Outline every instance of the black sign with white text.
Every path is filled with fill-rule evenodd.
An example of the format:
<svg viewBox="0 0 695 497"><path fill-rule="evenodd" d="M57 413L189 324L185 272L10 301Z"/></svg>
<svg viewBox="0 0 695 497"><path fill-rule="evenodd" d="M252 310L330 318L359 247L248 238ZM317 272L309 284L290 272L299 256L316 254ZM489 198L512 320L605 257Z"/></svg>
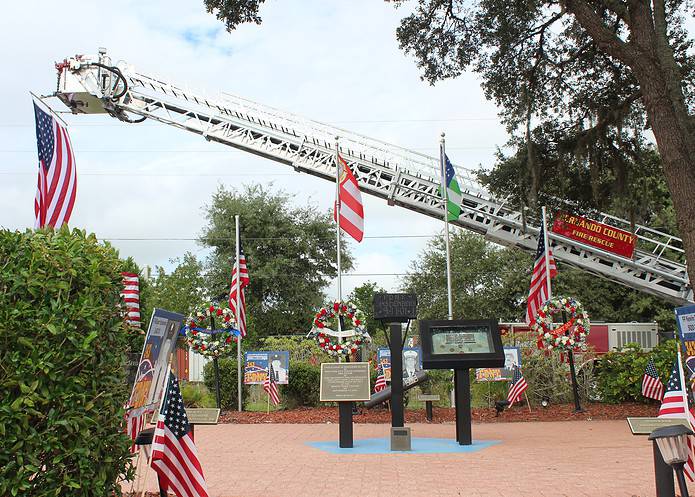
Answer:
<svg viewBox="0 0 695 497"><path fill-rule="evenodd" d="M417 318L417 296L414 294L398 293L379 293L374 295L374 319L390 322L403 322Z"/></svg>

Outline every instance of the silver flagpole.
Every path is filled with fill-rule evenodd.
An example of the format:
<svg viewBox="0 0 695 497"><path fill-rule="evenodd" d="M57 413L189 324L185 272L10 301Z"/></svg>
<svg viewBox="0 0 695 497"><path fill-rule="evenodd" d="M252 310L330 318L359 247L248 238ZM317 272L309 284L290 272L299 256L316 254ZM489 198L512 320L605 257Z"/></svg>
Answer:
<svg viewBox="0 0 695 497"><path fill-rule="evenodd" d="M548 233L546 219L546 208L544 205L542 208L542 225L544 238L545 254L544 252L545 264L546 280L548 291L548 300L552 299L551 282L550 270L549 257L549 252Z"/></svg>
<svg viewBox="0 0 695 497"><path fill-rule="evenodd" d="M241 276L240 265L240 216L235 214L236 234L236 305L237 313L236 311L237 324L239 324L241 312L240 305L240 280ZM237 353L238 395L238 411L242 412L242 362L241 357L242 337L240 332L237 343Z"/></svg>
<svg viewBox="0 0 695 497"><path fill-rule="evenodd" d="M337 254L337 273L338 301L342 303L341 256L340 243L341 239L340 216L341 205L339 193L341 165L339 158L339 137L335 136L335 141L336 157L335 155L336 171L336 205L335 209L336 217L336 232ZM342 330L339 317L337 318L339 336ZM342 337L338 336L338 344L342 343ZM338 354L338 362L342 362L342 358Z"/></svg>
<svg viewBox="0 0 695 497"><path fill-rule="evenodd" d="M446 180L445 153L445 133L441 132L440 149L440 164L441 174L442 194L444 202L445 241L446 253L446 266L447 288L448 310L448 319L453 320L452 303L451 268L450 255L449 223L448 222L448 200Z"/></svg>

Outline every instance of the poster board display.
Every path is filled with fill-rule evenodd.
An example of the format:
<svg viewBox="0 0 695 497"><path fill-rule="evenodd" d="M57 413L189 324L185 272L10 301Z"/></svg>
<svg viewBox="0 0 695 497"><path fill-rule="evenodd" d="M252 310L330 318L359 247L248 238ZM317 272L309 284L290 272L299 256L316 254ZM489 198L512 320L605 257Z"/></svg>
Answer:
<svg viewBox="0 0 695 497"><path fill-rule="evenodd" d="M422 351L421 347L403 347L403 378L414 378L417 372L423 369L422 362ZM377 351L377 361L384 369L384 375L387 382L391 382L391 353L389 348L379 348Z"/></svg>
<svg viewBox="0 0 695 497"><path fill-rule="evenodd" d="M150 321L129 402L129 406L134 410L149 409L156 406L159 402L164 389L170 357L174 350L179 331L185 319L183 315L160 309L154 309Z"/></svg>
<svg viewBox="0 0 695 497"><path fill-rule="evenodd" d="M342 363L321 363L320 390L320 401L330 401L334 402L351 401L364 401L369 400L371 396L370 381L370 371L368 362L355 362L349 363L346 362Z"/></svg>
<svg viewBox="0 0 695 497"><path fill-rule="evenodd" d="M519 347L504 347L505 362L503 368L477 368L475 378L477 382L496 381L507 381L512 379L513 371L515 366L521 367L521 355Z"/></svg>
<svg viewBox="0 0 695 497"><path fill-rule="evenodd" d="M267 377L269 368L269 364L272 364L276 383L281 384L288 384L289 378L289 351L250 351L245 353L244 376L244 384L263 384Z"/></svg>
<svg viewBox="0 0 695 497"><path fill-rule="evenodd" d="M419 324L422 347L423 367L427 369L459 369L503 367L506 362L497 320L489 320L421 320Z"/></svg>
<svg viewBox="0 0 695 497"><path fill-rule="evenodd" d="M695 305L690 305L686 306L675 308L676 319L679 337L682 343L685 362L687 369L686 373L691 380L695 378Z"/></svg>

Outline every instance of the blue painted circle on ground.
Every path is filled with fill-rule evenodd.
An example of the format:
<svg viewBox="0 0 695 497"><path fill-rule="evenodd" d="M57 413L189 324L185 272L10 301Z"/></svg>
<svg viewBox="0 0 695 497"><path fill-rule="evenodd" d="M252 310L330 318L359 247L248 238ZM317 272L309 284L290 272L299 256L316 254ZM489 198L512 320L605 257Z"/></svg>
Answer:
<svg viewBox="0 0 695 497"><path fill-rule="evenodd" d="M458 453L470 453L478 451L500 443L498 440L491 440L473 441L473 445L459 445L457 441L451 439L433 438L421 438L413 437L411 440L412 451L390 451L390 438L379 438L355 439L353 443L353 448L340 448L336 440L328 441L306 442L306 445L334 454L425 454Z"/></svg>

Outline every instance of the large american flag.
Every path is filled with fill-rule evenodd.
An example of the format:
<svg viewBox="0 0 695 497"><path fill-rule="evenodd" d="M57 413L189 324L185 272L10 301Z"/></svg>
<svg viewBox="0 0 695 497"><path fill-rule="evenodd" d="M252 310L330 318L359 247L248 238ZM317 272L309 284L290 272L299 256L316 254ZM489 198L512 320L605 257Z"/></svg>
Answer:
<svg viewBox="0 0 695 497"><path fill-rule="evenodd" d="M695 417L691 408L689 409L688 396L683 379L682 367L680 363L680 354L678 359L674 364L672 371L666 386L666 389L658 415L659 418L676 418L687 419L692 430L695 431ZM695 443L693 435L687 437L689 451L689 455L684 467L685 474L691 481L695 481Z"/></svg>
<svg viewBox="0 0 695 497"><path fill-rule="evenodd" d="M37 189L34 206L36 228L51 227L59 227L69 222L76 196L77 184L76 169L73 151L67 130L46 108L34 101L39 168Z"/></svg>
<svg viewBox="0 0 695 497"><path fill-rule="evenodd" d="M527 303L526 322L529 326L535 321L535 317L538 310L549 299L550 293L550 289L548 283L546 267L545 250L544 221L542 221L538 237L538 244ZM557 274L557 267L551 250L548 247L548 266L550 273L550 279L554 278Z"/></svg>
<svg viewBox="0 0 695 497"><path fill-rule="evenodd" d="M202 469L191 434L191 428L189 424L176 376L169 371L167 387L161 406L152 444L152 467L158 473L160 481L160 488L165 491L171 490L179 497L208 497L208 491Z"/></svg>
<svg viewBox="0 0 695 497"><path fill-rule="evenodd" d="M135 328L140 328L140 304L139 291L139 278L136 273L122 272L123 289L121 293L126 309L126 323Z"/></svg>
<svg viewBox="0 0 695 497"><path fill-rule="evenodd" d="M334 220L337 220L337 214L340 213L340 228L347 233L358 242L362 241L364 233L364 213L361 195L357 181L344 159L338 155L338 167L340 167L338 195L334 211Z"/></svg>
<svg viewBox="0 0 695 497"><path fill-rule="evenodd" d="M247 333L246 320L245 288L249 285L250 281L245 255L241 246L239 252L239 260L235 265L232 272L232 278L229 297L229 306L235 316L242 337L245 337ZM237 309L237 278L240 273L239 288L240 292L239 301L239 309Z"/></svg>
<svg viewBox="0 0 695 497"><path fill-rule="evenodd" d="M528 387L528 384L523 376L519 367L515 366L512 379L510 385L507 399L510 407L515 403L521 401L523 393L525 392Z"/></svg>
<svg viewBox="0 0 695 497"><path fill-rule="evenodd" d="M270 363L266 378L263 384L263 388L267 393L271 402L276 406L280 404L280 400L278 387L275 378L275 373L271 363Z"/></svg>
<svg viewBox="0 0 695 497"><path fill-rule="evenodd" d="M375 382L374 389L374 393L377 393L385 389L387 385L383 368L383 366L380 362L377 367L377 376Z"/></svg>
<svg viewBox="0 0 695 497"><path fill-rule="evenodd" d="M664 386L655 367L653 360L651 358L646 367L642 383L642 394L643 396L657 400L661 400L664 396Z"/></svg>

